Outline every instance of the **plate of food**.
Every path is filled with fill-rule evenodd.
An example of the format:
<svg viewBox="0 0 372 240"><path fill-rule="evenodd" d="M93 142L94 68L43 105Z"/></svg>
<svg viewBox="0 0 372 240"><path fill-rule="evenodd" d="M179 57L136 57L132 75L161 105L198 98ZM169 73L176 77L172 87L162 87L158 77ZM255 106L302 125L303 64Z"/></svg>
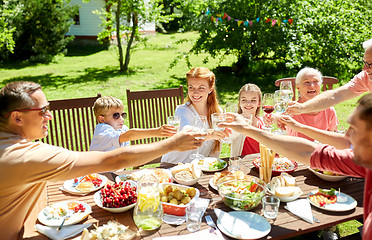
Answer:
<svg viewBox="0 0 372 240"><path fill-rule="evenodd" d="M160 183L169 183L173 182L171 171L167 169L156 168L154 169L144 169L134 172L128 175L133 179L131 180L138 181L143 175L148 174L152 174L158 179ZM120 181L121 177L119 176L117 176L116 182Z"/></svg>
<svg viewBox="0 0 372 240"><path fill-rule="evenodd" d="M272 178L269 184L267 184L267 191L272 195L280 199L281 202L288 202L293 201L300 197L303 193L301 189L297 186L296 187L296 182L295 178L287 173L286 174L285 172L280 175Z"/></svg>
<svg viewBox="0 0 372 240"><path fill-rule="evenodd" d="M226 168L227 166L227 162L223 160L212 157L207 157L200 159L196 159L191 162L194 163L200 166L203 172L214 172L222 170Z"/></svg>
<svg viewBox="0 0 372 240"><path fill-rule="evenodd" d="M77 178L68 180L65 181L63 186L64 190L72 194L79 195L84 195L98 190L105 186L107 182L107 177L104 176L96 173L92 174L91 174Z"/></svg>
<svg viewBox="0 0 372 240"><path fill-rule="evenodd" d="M348 176L341 175L333 173L334 172L326 171L322 171L317 169L313 169L309 167L307 168L317 176L322 179L326 181L334 182L341 181L348 177Z"/></svg>
<svg viewBox="0 0 372 240"><path fill-rule="evenodd" d="M210 179L209 184L212 188L218 191L218 181L224 177L226 176L230 176L236 179L238 179L242 180L246 178L247 178L248 175L247 175L243 172L239 170L234 172L230 172L229 170L224 170L220 172L215 172L212 178Z"/></svg>
<svg viewBox="0 0 372 240"><path fill-rule="evenodd" d="M348 211L353 209L357 206L357 202L355 199L348 195L335 190L335 189L331 188L330 190L328 189L320 189L313 191L308 194L307 198L312 205L318 208L329 211L337 212Z"/></svg>
<svg viewBox="0 0 372 240"><path fill-rule="evenodd" d="M84 202L80 201L61 201L63 202L58 202L50 205L46 207L40 212L38 216L38 220L43 224L49 226L60 226L63 220L66 218L64 225L72 225L81 221L87 217L92 211L90 205Z"/></svg>
<svg viewBox="0 0 372 240"><path fill-rule="evenodd" d="M285 157L281 157L278 155L276 156L275 156L272 167L272 176L277 176L281 174L283 172L289 173L289 174L294 172L298 167L298 164L294 161L292 161ZM255 166L258 170L261 165L261 157L259 157L253 160L254 167Z"/></svg>
<svg viewBox="0 0 372 240"><path fill-rule="evenodd" d="M179 163L179 165L175 166L170 169L174 179L177 183L188 186L192 186L192 185L196 184L202 175L202 171L199 165L190 163Z"/></svg>

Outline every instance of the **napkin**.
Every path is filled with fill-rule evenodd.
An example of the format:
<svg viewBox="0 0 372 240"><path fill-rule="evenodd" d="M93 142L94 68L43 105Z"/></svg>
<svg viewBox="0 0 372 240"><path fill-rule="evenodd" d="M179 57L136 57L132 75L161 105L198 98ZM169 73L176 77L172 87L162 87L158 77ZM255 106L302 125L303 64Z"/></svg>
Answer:
<svg viewBox="0 0 372 240"><path fill-rule="evenodd" d="M171 225L179 225L183 224L186 220L186 216L179 216L167 214L164 214L163 221L168 224ZM194 205L195 204L199 207L203 208L203 216L209 204L210 200L208 199L203 198L199 198L195 201Z"/></svg>
<svg viewBox="0 0 372 240"><path fill-rule="evenodd" d="M295 215L312 224L313 222L313 215L312 213L310 204L308 200L306 199L300 199L298 200L290 202L287 202L287 205L283 207Z"/></svg>
<svg viewBox="0 0 372 240"><path fill-rule="evenodd" d="M35 227L37 231L45 235L49 238L55 240L62 240L73 237L74 236L80 233L85 229L83 228L89 228L92 224L93 223L89 223L85 224L80 224L68 226L64 226L60 231L56 231L57 227L45 226L40 224L36 224Z"/></svg>
<svg viewBox="0 0 372 240"><path fill-rule="evenodd" d="M194 233L183 235L174 236L160 237L155 238L152 240L187 240L204 239L223 240L224 240L224 238L219 230L216 230L212 228L207 229L203 230Z"/></svg>

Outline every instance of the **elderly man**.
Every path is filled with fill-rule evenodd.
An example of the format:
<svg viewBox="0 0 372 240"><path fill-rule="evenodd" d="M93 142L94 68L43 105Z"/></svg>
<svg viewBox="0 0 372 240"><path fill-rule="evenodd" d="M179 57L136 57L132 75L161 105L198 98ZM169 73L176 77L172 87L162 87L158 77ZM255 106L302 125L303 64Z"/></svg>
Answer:
<svg viewBox="0 0 372 240"><path fill-rule="evenodd" d="M165 140L151 144L126 147L107 152L74 152L63 148L50 145L40 142L33 142L33 140L46 137L48 129L48 122L53 118L48 109L49 104L39 84L31 82L13 82L2 88L0 92L0 186L0 231L1 239L18 239L25 221L38 199L47 181L56 181L65 180L96 172L100 172L129 167L143 164L170 151L183 151L197 148L201 145L203 140L199 140L195 138L204 135L181 132Z"/></svg>
<svg viewBox="0 0 372 240"><path fill-rule="evenodd" d="M363 42L363 48L365 49L365 53L362 61L364 62L363 71L356 75L354 77L352 80L343 86L333 90L326 91L310 100L303 103L291 102L292 105L288 107L287 112L289 114L296 115L304 113L320 111L326 109L339 103L350 99L360 95L365 92L372 92L372 39Z"/></svg>
<svg viewBox="0 0 372 240"><path fill-rule="evenodd" d="M345 136L346 139L354 146L354 150L349 149L339 150L332 146L323 144L317 144L305 139L296 137L275 135L248 125L243 118L236 114L228 114L229 117L226 123L220 124L221 127L228 127L243 134L253 138L277 152L295 161L309 165L313 168L324 170L329 170L336 173L352 176L365 178L364 207L364 216L363 239L372 239L372 170L372 158L371 154L372 142L372 93L362 97L358 102L359 104L351 115L348 120L350 126Z"/></svg>

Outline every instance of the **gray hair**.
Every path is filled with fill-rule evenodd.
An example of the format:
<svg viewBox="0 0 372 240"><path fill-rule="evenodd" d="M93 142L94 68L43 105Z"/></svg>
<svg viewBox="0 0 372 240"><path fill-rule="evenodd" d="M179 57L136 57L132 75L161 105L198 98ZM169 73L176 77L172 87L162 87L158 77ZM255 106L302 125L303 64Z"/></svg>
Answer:
<svg viewBox="0 0 372 240"><path fill-rule="evenodd" d="M322 73L318 70L313 68L307 67L306 67L302 69L297 73L296 80L296 85L299 85L305 76L310 74L314 74L318 76L320 80L320 85L322 82Z"/></svg>
<svg viewBox="0 0 372 240"><path fill-rule="evenodd" d="M16 82L9 83L0 90L0 125L5 125L9 121L4 117L9 114L9 113L18 109L22 109L29 108L34 105L34 101L30 96L36 91L41 89L40 84L32 82L24 81L18 81Z"/></svg>
<svg viewBox="0 0 372 240"><path fill-rule="evenodd" d="M364 50L366 50L372 47L372 38L368 40L363 42L362 47L363 45Z"/></svg>

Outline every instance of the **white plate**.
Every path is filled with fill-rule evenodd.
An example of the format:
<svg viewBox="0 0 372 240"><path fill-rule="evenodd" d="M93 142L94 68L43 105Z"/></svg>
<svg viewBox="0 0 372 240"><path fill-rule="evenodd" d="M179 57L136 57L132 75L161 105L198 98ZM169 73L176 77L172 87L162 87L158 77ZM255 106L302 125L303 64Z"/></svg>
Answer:
<svg viewBox="0 0 372 240"><path fill-rule="evenodd" d="M338 197L340 192L340 196L343 198L345 198L348 200L345 202L337 202L333 204L326 204L326 205L321 207L314 203L310 200L309 196L317 193L319 191L317 190L310 192L307 196L308 201L314 206L321 209L329 211L336 212L348 211L354 209L357 205L357 201L352 197L348 195L341 192L336 191L335 193L337 196Z"/></svg>
<svg viewBox="0 0 372 240"><path fill-rule="evenodd" d="M74 185L74 179L66 180L64 183L63 187L65 191L70 193L72 194L79 195L83 195L96 191L100 189L104 186L106 185L107 181L107 177L106 177L102 175L98 174L98 178L102 180L100 186L96 187L95 186L89 191L79 191ZM82 177L78 178L79 179Z"/></svg>
<svg viewBox="0 0 372 240"><path fill-rule="evenodd" d="M207 157L200 159L196 159L191 162L194 164L196 164L201 167L202 171L207 172L215 172L220 171L226 168L227 166L227 162L223 160L211 157ZM210 164L211 164L216 161L217 159L220 162L225 162L224 166L222 168L218 169L210 170L209 168Z"/></svg>
<svg viewBox="0 0 372 240"><path fill-rule="evenodd" d="M72 214L73 210L67 210L67 214L68 214L72 213L70 218L66 219L64 225L72 225L81 221L87 217L92 211L90 205L84 202L80 201L63 201L51 205L46 207L40 212L38 216L38 220L43 224L49 226L60 226L64 218L64 216L59 216L51 217L54 215L49 212L53 209L57 211L56 209L59 208L68 209L67 204L70 202L75 202L79 204L84 204L82 205L86 208L84 212L73 213Z"/></svg>
<svg viewBox="0 0 372 240"><path fill-rule="evenodd" d="M121 213L127 211L132 208L135 207L136 203L134 203L130 205L124 207L118 208L111 208L103 207L101 199L101 191L99 191L94 194L94 200L97 206L101 208L110 212L117 213Z"/></svg>
<svg viewBox="0 0 372 240"><path fill-rule="evenodd" d="M217 192L218 190L217 184L216 186L213 181L213 176L209 181L209 186L210 184L211 188L215 189Z"/></svg>
<svg viewBox="0 0 372 240"><path fill-rule="evenodd" d="M166 173L169 178L168 177L168 181L160 181L160 179L158 179L160 183L166 183L173 182L173 178L170 170L168 169L163 169L159 168L157 169L144 169L134 172L130 174L129 175L133 177L135 181L138 181L140 178L141 177L146 174L152 174L156 177L158 178L156 172L155 174L155 170L160 171L162 171Z"/></svg>
<svg viewBox="0 0 372 240"><path fill-rule="evenodd" d="M338 176L326 175L320 172L316 171L315 170L310 168L310 167L307 168L317 176L322 179L326 181L335 182L340 181L348 177L349 176Z"/></svg>
<svg viewBox="0 0 372 240"><path fill-rule="evenodd" d="M303 193L301 189L299 187L299 191L294 194L294 195L286 197L276 195L275 193L271 191L271 190L267 185L267 188L266 188L269 193L273 196L281 200L279 201L282 202L290 202L295 200L299 198Z"/></svg>
<svg viewBox="0 0 372 240"><path fill-rule="evenodd" d="M233 211L228 213L229 215L240 220L239 223L241 224L235 224L235 221L224 221L223 218L217 220L217 225L220 230L225 234L230 237L238 239L259 239L267 235L271 230L271 226L269 222L263 217L255 213L244 211Z"/></svg>

